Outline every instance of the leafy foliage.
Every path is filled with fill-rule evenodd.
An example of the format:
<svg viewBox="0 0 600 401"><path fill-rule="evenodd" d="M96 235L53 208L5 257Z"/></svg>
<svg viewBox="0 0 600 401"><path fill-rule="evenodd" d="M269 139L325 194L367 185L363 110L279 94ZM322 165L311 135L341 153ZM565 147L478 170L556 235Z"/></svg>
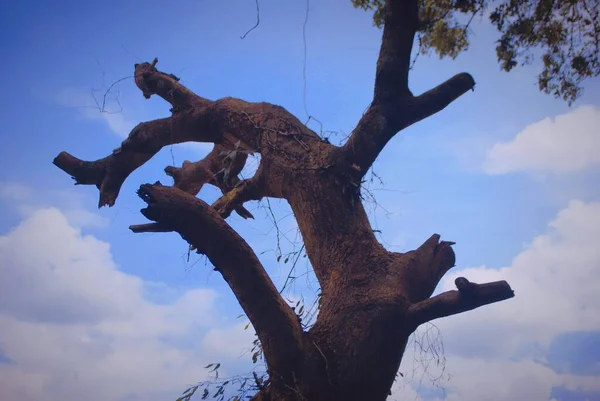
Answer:
<svg viewBox="0 0 600 401"><path fill-rule="evenodd" d="M488 0L420 0L420 26L417 35L419 42L419 54L436 53L440 58L447 57L455 58L469 47L469 26L474 17L488 12L491 23L497 28L501 35L496 48L498 60L502 69L507 72L519 65L531 64L535 55L540 55L543 66L537 80L540 90L571 103L581 96L583 89L581 84L584 79L600 75L600 2L593 0L504 0L495 2ZM384 18L383 0L351 0L355 7L374 11L373 17L375 26L382 27Z"/></svg>

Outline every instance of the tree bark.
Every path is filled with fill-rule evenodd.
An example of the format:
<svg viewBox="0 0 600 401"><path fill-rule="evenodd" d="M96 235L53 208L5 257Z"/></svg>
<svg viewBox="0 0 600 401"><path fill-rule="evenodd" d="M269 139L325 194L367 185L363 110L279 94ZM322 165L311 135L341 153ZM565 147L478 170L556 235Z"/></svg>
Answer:
<svg viewBox="0 0 600 401"><path fill-rule="evenodd" d="M181 168L169 166L164 171L175 179L174 187L144 184L137 193L148 206L141 213L153 222L130 227L135 232L177 232L199 252L205 254L227 282L255 328L262 345L270 383L255 396L254 400L333 401L385 401L402 359L408 337L420 324L515 296L506 281L476 285L463 278L456 281L458 290L431 297L438 283L456 261L451 242L442 241L436 233L415 250L404 253L389 252L376 240L360 199L360 181L389 140L399 131L438 112L474 86L473 77L463 72L420 96L413 96L408 87L408 72L412 45L418 25L418 0L387 0L385 26L377 68L373 101L346 144L340 147L330 145L283 108L269 103L251 103L229 97L213 101L201 97L179 83L178 77L156 70L157 61L135 65L135 82L146 98L157 95L172 105L172 117L139 124L113 154L92 162L82 161L63 151L53 163L76 179L76 184L96 185L100 192L99 206L112 206L126 177L166 145L189 141L210 142L216 145L203 161L185 162ZM242 204L265 197L287 199L296 217L309 258L322 291L321 309L314 326L305 332L293 310L283 300L251 248L224 220L234 210L244 218L253 217ZM247 153L259 152L261 160L255 176L245 181L236 177L246 162ZM211 206L195 197L205 183L219 187L224 195Z"/></svg>

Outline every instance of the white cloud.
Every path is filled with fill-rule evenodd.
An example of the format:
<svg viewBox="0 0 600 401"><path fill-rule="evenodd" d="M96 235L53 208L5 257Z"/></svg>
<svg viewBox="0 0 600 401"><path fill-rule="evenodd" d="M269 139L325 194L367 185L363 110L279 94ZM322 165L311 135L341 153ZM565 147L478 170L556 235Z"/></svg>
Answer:
<svg viewBox="0 0 600 401"><path fill-rule="evenodd" d="M113 401L130 399L161 400L175 398L187 385L206 378L207 371L202 367L218 358L225 363L231 355L216 348L210 356L200 352L210 339L204 335L216 329L227 332L219 326L220 319L215 308L216 292L208 289L193 289L181 294L174 302L157 304L145 298L147 284L155 293L160 285L145 282L142 278L120 272L112 259L109 245L89 235L83 235L79 229L70 225L65 215L54 207L35 210L19 225L0 239L0 351L11 363L0 363L0 385L4 399L12 401L43 400L50 401L84 399L91 401ZM248 346L243 337L229 335L229 348ZM236 359L230 362L238 367L242 362Z"/></svg>
<svg viewBox="0 0 600 401"><path fill-rule="evenodd" d="M552 118L547 118L527 126L510 141L496 143L488 153L483 165L484 171L489 174L503 174L521 171L564 173L581 171L600 163L600 109L593 106L582 106L572 111Z"/></svg>
<svg viewBox="0 0 600 401"><path fill-rule="evenodd" d="M552 340L560 333L576 331L600 331L600 299L597 292L600 287L600 248L596 245L600 234L600 202L585 203L574 199L549 224L545 233L536 237L513 260L511 266L495 269L486 267L468 268L449 273L440 285L439 291L454 289L454 278L463 276L474 282L507 280L515 291L515 298L461 314L435 321L442 333L447 359L446 372L452 379L440 383L447 391L447 400L473 401L477 400L504 401L519 399L548 399L552 388L556 386L600 392L600 382L597 378L554 373L545 363L545 355ZM412 354L410 350L401 367L406 370ZM441 369L432 365L430 369Z"/></svg>
<svg viewBox="0 0 600 401"><path fill-rule="evenodd" d="M69 223L79 228L87 227L102 228L108 226L108 219L94 212L87 210L83 205L95 202L81 192L72 189L66 190L57 190L41 189L35 190L31 187L22 183L16 182L0 182L0 199L10 206L14 208L21 217L27 217L31 215L41 208L60 205L60 210L67 218Z"/></svg>
<svg viewBox="0 0 600 401"><path fill-rule="evenodd" d="M524 341L536 341L545 346L558 334L565 331L590 330L600 330L600 300L597 295L597 290L600 286L600 250L596 243L600 235L600 202L586 203L574 200L549 223L546 233L534 238L524 250L514 258L511 266L495 269L485 267L471 268L449 273L443 284L444 289L454 288L453 280L458 276L464 276L475 282L484 282L506 279L515 291L515 298L443 320L443 325L462 332L470 337L482 336L482 340L472 339L476 342L487 342L492 335L497 342L491 347L495 353L507 355L517 351L517 347ZM473 321L479 326L460 329L463 324ZM510 327L515 336L503 333L500 327Z"/></svg>
<svg viewBox="0 0 600 401"><path fill-rule="evenodd" d="M207 333L202 342L201 346L202 354L214 359L220 356L226 356L233 359L243 357L247 354L251 347L255 337L253 328L250 325L246 330L247 319L245 322L232 326L224 328L218 328L212 329ZM246 347L240 347L242 343Z"/></svg>
<svg viewBox="0 0 600 401"><path fill-rule="evenodd" d="M561 386L579 388L572 385L574 381L590 390L598 389L597 379L591 378L579 378L567 375L560 376L548 368L530 360L518 361L502 360L498 359L488 360L480 358L465 358L453 357L448 360L447 369L452 372L452 377L444 384L447 396L445 401L474 401L478 400L501 401L528 400L548 400L554 386Z"/></svg>

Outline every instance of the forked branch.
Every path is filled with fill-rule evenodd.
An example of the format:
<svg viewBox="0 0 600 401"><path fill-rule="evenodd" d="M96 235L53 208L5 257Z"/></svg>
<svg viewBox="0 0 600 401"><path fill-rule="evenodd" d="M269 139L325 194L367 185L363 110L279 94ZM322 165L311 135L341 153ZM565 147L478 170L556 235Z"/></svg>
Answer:
<svg viewBox="0 0 600 401"><path fill-rule="evenodd" d="M175 116L142 123L133 128L127 139L107 157L93 161L83 161L63 151L52 161L56 166L71 175L77 185L95 185L100 191L98 207L106 206L113 206L118 196L121 186L130 174L149 160L164 146L189 141L194 133L186 134L192 130L173 130L173 122L180 118ZM186 162L182 168L170 167L165 168L166 173L174 178L175 186L193 195L197 194L205 183L209 183L218 187L225 193L232 189L239 180L237 176L246 163L247 155L237 151L237 156L228 162L223 154L226 149L223 145L215 145L212 151L203 159L194 163ZM235 206L238 213L245 218L253 217L250 213L240 205Z"/></svg>
<svg viewBox="0 0 600 401"><path fill-rule="evenodd" d="M469 90L474 88L475 82L469 73L461 73L419 96L414 97L409 88L408 79L414 38L419 24L417 0L385 0L385 24L376 73L374 97L370 106L359 122L342 151L346 164L358 172L356 178L362 178L374 162L387 143L400 131L440 111Z"/></svg>
<svg viewBox="0 0 600 401"><path fill-rule="evenodd" d="M243 152L227 149L221 145L215 145L212 151L207 154L202 160L194 162L184 161L182 167L166 166L165 173L174 179L174 187L182 190L192 195L196 196L207 182L219 188L224 195L228 194L240 182L238 175L242 170L246 163L248 155ZM242 206L242 202L238 202L233 208L242 218L254 218L252 214ZM228 217L231 209L227 215L221 214L223 218Z"/></svg>

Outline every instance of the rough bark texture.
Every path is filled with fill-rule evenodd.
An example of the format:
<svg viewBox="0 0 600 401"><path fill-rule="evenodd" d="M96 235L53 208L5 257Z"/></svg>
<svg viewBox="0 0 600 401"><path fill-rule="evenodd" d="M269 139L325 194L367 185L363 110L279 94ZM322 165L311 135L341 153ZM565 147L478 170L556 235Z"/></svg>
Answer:
<svg viewBox="0 0 600 401"><path fill-rule="evenodd" d="M261 341L270 378L269 384L256 395L254 400L333 401L385 401L398 369L409 335L422 323L514 297L511 287L504 281L477 285L461 277L456 283L458 290L430 297L444 274L454 266L455 258L451 245L435 233L414 251L403 253L389 252L376 240L359 196L361 180L387 142L401 130L437 112L474 87L473 77L463 72L418 97L407 88L410 55L417 25L417 0L388 0L380 55L378 60L373 102L344 146L336 147L323 140L282 107L266 103L251 103L229 97L213 101L198 96L180 84L177 77L156 70L157 61L135 65L135 82L147 99L155 94L171 104L171 117L139 124L111 155L92 162L82 161L63 151L53 162L81 184L96 185L100 192L99 206L114 204L124 179L166 145L189 141L214 142L214 149L204 160L164 169L176 181L173 187L143 184L137 193L148 205L141 213L154 222L130 227L135 232L176 231L200 253L205 254L228 283L252 323ZM242 204L265 197L287 199L295 215L312 265L323 292L319 317L311 329L304 332L293 310L283 300L251 248L224 220L234 210L244 218L253 217ZM248 152L261 154L260 166L253 178L240 181L237 176L245 162ZM224 195L211 206L194 197L206 183L219 187Z"/></svg>

